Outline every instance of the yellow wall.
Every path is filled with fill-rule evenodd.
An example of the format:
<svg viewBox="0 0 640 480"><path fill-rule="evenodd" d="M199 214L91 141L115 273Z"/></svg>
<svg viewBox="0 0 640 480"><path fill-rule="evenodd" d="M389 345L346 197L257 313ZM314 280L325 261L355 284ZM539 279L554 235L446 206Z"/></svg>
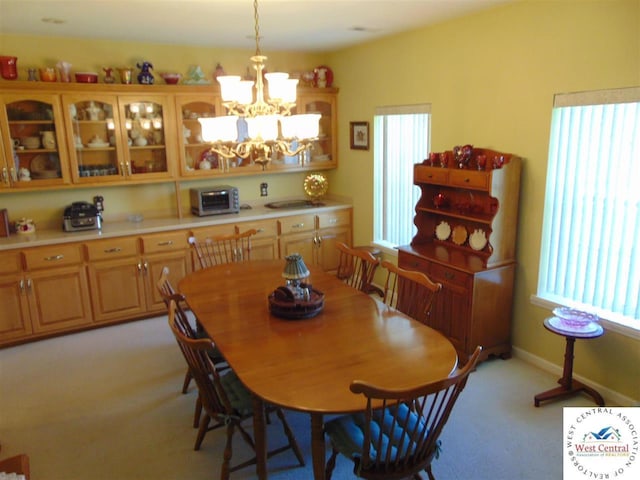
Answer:
<svg viewBox="0 0 640 480"><path fill-rule="evenodd" d="M355 243L364 244L370 241L372 229L372 151L350 151L348 127L350 121L372 121L375 106L432 102L432 151L441 151L460 144L470 144L514 153L524 158L517 251L518 265L512 341L515 346L556 364L562 364L564 340L546 331L541 322L550 312L530 304L530 296L536 292L551 108L554 93L640 85L640 0L573 1L569 0L540 1L525 0L474 15L336 52L329 59L339 86L340 168L330 178L333 192L345 194L353 191L356 178L359 192L354 199ZM608 331L601 339L577 342L575 372L636 400L640 400L640 342Z"/></svg>
<svg viewBox="0 0 640 480"><path fill-rule="evenodd" d="M551 105L553 93L640 85L640 0L525 0L448 22L323 55L268 52L270 69L306 70L324 62L334 69L335 84L339 87L340 167L330 174L331 193L354 197L355 243L366 244L372 237L372 151L349 150L349 121L372 121L375 106L431 102L433 115L432 142L434 152L465 143L511 152L524 158L520 207L517 280L513 327L513 345L556 364L562 364L563 340L543 329L542 321L549 312L531 305L529 297L536 291ZM72 63L76 70L100 70L100 66L132 65L143 59L152 60L157 71L174 70L185 73L190 65L199 63L208 74L219 60L230 74L244 72L251 52L174 46L33 38L0 35L0 53L18 56L20 70L64 59ZM609 331L600 339L576 342L576 373L640 401L640 343ZM157 186L148 194L120 187L105 195L107 211L138 211L141 203L160 198L163 205L170 205L168 186ZM26 198L30 212L52 197L61 206L73 199L91 199L93 189L72 193L49 193L33 195L0 194L0 207L10 206L10 212L20 210ZM272 195L301 195L302 173L263 177L270 182ZM239 186L244 198L256 198L261 178L225 180Z"/></svg>

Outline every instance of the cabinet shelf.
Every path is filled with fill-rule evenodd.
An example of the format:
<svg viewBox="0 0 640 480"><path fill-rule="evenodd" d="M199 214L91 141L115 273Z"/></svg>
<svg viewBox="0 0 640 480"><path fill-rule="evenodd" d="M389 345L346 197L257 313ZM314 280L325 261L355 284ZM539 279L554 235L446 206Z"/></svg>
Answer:
<svg viewBox="0 0 640 480"><path fill-rule="evenodd" d="M494 217L493 215L485 214L472 214L474 215L459 213L450 209L440 208L438 209L426 207L416 207L416 210L442 217L458 219L485 225L491 225Z"/></svg>

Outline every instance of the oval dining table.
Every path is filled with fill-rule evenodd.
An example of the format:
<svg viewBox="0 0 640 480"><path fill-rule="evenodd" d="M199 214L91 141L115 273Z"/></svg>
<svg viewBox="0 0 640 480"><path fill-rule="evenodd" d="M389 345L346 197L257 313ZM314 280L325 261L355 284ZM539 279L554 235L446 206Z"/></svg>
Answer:
<svg viewBox="0 0 640 480"><path fill-rule="evenodd" d="M253 394L253 416L258 478L267 479L264 402L311 414L311 444L314 478L323 480L325 467L325 443L323 429L323 415L364 411L365 397L351 393L349 386L354 379L366 381L383 388L394 389L410 388L446 377L456 369L458 360L454 346L441 333L387 306L380 301L345 284L334 276L313 265L307 265L312 275L305 281L324 294L324 308L315 317L295 320L280 318L270 313L268 295L283 284L284 260L264 260L220 265L195 271L178 282L178 289L204 329L214 342L242 382Z"/></svg>

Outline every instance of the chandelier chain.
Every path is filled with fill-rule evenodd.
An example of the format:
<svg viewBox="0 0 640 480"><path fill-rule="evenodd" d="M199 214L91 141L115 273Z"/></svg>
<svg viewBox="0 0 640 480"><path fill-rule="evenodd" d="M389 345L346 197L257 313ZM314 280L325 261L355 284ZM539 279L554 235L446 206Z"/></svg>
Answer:
<svg viewBox="0 0 640 480"><path fill-rule="evenodd" d="M259 31L259 23L258 4L258 0L254 0L254 7L255 33L256 55L261 55L260 51L259 38L260 40Z"/></svg>

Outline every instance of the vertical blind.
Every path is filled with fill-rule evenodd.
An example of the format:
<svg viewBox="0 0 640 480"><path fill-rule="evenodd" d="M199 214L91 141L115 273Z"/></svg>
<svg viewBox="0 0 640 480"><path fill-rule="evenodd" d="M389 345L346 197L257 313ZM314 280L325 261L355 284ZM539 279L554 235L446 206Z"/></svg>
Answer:
<svg viewBox="0 0 640 480"><path fill-rule="evenodd" d="M640 87L578 94L556 95L552 116L538 289L538 296L557 303L595 311L605 318L623 323L638 322L640 316Z"/></svg>
<svg viewBox="0 0 640 480"><path fill-rule="evenodd" d="M374 242L391 248L409 243L417 231L413 222L415 205L419 197L420 191L413 183L413 165L422 161L427 155L429 150L430 118L430 104L400 106L376 108L374 120Z"/></svg>

